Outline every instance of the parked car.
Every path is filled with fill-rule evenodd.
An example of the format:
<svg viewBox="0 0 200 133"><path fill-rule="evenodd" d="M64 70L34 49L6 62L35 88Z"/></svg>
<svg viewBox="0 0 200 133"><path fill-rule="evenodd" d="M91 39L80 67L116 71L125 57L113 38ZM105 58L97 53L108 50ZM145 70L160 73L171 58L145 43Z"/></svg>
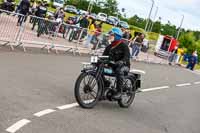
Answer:
<svg viewBox="0 0 200 133"><path fill-rule="evenodd" d="M53 0L53 6L56 7L63 7L64 5L64 0Z"/></svg>
<svg viewBox="0 0 200 133"><path fill-rule="evenodd" d="M50 16L51 17L55 15L54 12L50 11L47 11L47 16Z"/></svg>
<svg viewBox="0 0 200 133"><path fill-rule="evenodd" d="M127 22L123 21L120 21L118 24L119 27L122 27L128 29L130 28Z"/></svg>
<svg viewBox="0 0 200 133"><path fill-rule="evenodd" d="M88 15L89 13L87 11L79 9L77 9L77 14L80 15Z"/></svg>
<svg viewBox="0 0 200 133"><path fill-rule="evenodd" d="M107 14L103 13L98 13L97 17L98 18L96 19L101 21L106 22L107 18Z"/></svg>
<svg viewBox="0 0 200 133"><path fill-rule="evenodd" d="M75 6L69 5L67 5L64 9L64 11L75 14L77 14L77 10Z"/></svg>
<svg viewBox="0 0 200 133"><path fill-rule="evenodd" d="M106 23L110 24L111 25L117 25L119 22L118 18L113 16L109 16L107 19Z"/></svg>
<svg viewBox="0 0 200 133"><path fill-rule="evenodd" d="M97 15L94 13L91 14L87 16L90 16L88 17L93 19L96 20L97 19Z"/></svg>

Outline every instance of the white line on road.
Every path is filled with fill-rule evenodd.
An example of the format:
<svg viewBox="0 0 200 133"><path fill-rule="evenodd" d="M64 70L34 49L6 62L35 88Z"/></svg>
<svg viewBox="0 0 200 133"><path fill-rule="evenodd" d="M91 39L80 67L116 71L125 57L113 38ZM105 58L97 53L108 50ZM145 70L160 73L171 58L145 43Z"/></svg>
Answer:
<svg viewBox="0 0 200 133"><path fill-rule="evenodd" d="M163 87L158 87L145 89L139 90L141 92L145 92L157 90L166 89L170 87L168 86L161 86Z"/></svg>
<svg viewBox="0 0 200 133"><path fill-rule="evenodd" d="M52 109L51 109L48 109L41 111L34 114L32 115L39 117L43 116L50 113L57 111Z"/></svg>
<svg viewBox="0 0 200 133"><path fill-rule="evenodd" d="M32 121L25 119L23 119L19 121L14 124L5 130L10 133L14 133L21 128L27 124L31 122Z"/></svg>
<svg viewBox="0 0 200 133"><path fill-rule="evenodd" d="M61 110L68 109L78 106L78 103L71 103L73 104L64 105L56 107L56 108Z"/></svg>
<svg viewBox="0 0 200 133"><path fill-rule="evenodd" d="M194 82L194 84L200 84L200 82Z"/></svg>
<svg viewBox="0 0 200 133"><path fill-rule="evenodd" d="M192 84L190 83L185 83L183 84L179 84L175 85L178 87L189 86Z"/></svg>

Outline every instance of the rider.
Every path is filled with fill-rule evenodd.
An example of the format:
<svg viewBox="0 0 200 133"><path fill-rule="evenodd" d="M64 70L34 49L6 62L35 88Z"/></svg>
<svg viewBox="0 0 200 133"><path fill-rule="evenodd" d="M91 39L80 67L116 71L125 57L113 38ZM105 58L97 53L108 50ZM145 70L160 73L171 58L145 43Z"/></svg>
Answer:
<svg viewBox="0 0 200 133"><path fill-rule="evenodd" d="M111 28L113 29L109 32L110 36L111 44L108 46L106 48L103 54L105 56L109 56L111 60L115 62L115 65L113 66L111 66L113 70L116 74L117 84L117 88L116 86L117 91L113 98L118 99L120 99L122 94L122 89L124 80L124 76L129 73L130 67L130 52L128 46L124 43L122 39L123 33L120 28Z"/></svg>

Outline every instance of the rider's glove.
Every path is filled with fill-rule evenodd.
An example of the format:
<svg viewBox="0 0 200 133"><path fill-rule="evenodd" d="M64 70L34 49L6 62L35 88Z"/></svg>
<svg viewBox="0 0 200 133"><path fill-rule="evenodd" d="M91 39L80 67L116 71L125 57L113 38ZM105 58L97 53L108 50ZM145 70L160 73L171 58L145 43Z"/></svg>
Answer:
<svg viewBox="0 0 200 133"><path fill-rule="evenodd" d="M117 64L115 65L119 67L124 65L124 62L122 61L117 61L116 63Z"/></svg>

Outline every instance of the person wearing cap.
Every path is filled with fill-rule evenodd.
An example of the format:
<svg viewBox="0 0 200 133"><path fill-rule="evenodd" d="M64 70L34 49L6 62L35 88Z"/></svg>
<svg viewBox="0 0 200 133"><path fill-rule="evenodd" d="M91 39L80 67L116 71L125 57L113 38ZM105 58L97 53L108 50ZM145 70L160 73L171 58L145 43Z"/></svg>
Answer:
<svg viewBox="0 0 200 133"><path fill-rule="evenodd" d="M122 39L123 33L120 28L112 28L112 29L109 33L110 37L109 38L111 42L111 44L106 47L103 53L104 56L109 56L110 60L115 62L115 65L113 66L111 66L113 70L116 74L117 84L117 90L116 94L114 94L113 98L116 99L120 99L122 94L121 93L123 85L124 80L124 76L129 73L130 67L130 54L128 46L126 45Z"/></svg>

